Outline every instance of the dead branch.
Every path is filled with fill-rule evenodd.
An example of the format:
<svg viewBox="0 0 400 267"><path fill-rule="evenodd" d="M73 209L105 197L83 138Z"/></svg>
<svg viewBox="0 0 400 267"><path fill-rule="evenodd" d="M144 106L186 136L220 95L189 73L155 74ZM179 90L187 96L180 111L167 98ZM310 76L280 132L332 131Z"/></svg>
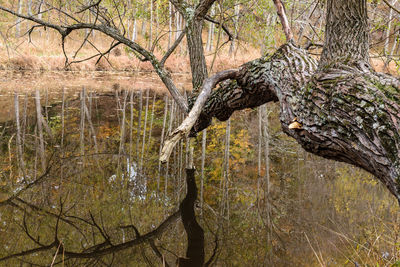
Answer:
<svg viewBox="0 0 400 267"><path fill-rule="evenodd" d="M211 93L212 90L218 83L227 79L234 79L238 75L239 71L238 69L232 69L219 72L212 76L208 78L204 81L202 89L195 102L189 114L178 128L170 134L169 138L166 140L160 156L160 161L164 163L168 161L170 155L173 149L180 139L187 135L199 117L201 113L203 107Z"/></svg>

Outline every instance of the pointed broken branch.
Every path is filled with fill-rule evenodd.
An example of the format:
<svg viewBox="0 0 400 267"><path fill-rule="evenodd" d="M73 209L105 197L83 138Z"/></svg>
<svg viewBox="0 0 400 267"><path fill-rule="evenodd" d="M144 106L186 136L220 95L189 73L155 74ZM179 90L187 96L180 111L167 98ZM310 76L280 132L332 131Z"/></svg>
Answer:
<svg viewBox="0 0 400 267"><path fill-rule="evenodd" d="M204 81L202 91L198 96L189 114L179 127L174 131L170 135L166 141L161 153L160 157L160 161L163 163L167 162L172 151L175 146L181 138L188 134L190 130L193 126L200 115L203 107L211 93L212 89L219 83L227 79L233 79L238 76L239 70L237 69L232 69L219 72L212 76L208 78Z"/></svg>

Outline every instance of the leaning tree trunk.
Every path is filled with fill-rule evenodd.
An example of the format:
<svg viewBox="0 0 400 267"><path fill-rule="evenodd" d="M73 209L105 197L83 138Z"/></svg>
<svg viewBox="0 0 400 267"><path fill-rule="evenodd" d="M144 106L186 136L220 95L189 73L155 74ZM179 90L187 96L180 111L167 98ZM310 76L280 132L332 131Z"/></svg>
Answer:
<svg viewBox="0 0 400 267"><path fill-rule="evenodd" d="M375 72L369 64L368 49L368 28L366 0L327 0L327 18L325 44L319 63L304 50L289 42L281 47L272 55L268 55L243 65L240 69L240 74L236 80L224 83L211 95L191 132L191 136L207 127L211 122L212 116L222 121L227 120L235 110L258 106L267 102L280 101L280 119L283 131L297 140L305 150L323 157L349 163L362 168L375 175L400 202L400 82L391 76Z"/></svg>

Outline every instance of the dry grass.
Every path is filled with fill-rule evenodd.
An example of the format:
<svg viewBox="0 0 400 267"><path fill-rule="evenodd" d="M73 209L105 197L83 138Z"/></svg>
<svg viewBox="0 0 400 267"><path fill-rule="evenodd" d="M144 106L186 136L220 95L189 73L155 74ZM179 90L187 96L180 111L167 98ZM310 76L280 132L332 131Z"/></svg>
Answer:
<svg viewBox="0 0 400 267"><path fill-rule="evenodd" d="M53 71L58 71L65 70L65 58L62 52L60 40L59 36L53 32L42 32L41 35L37 34L33 35L32 42L28 42L27 37L22 37L15 40L10 40L6 47L5 43L0 41L0 70ZM68 66L68 70L75 71L152 71L153 69L149 62L142 62L131 52L121 45L113 50L107 57L107 59L101 59L97 64L97 58ZM246 50L242 48L235 53L237 56L228 55L228 45L216 57L212 71L216 71L228 68L237 67L243 63L259 56L256 49L252 49ZM74 58L75 52L79 47L83 38L76 33L66 40L67 54L70 61L77 60L81 60L97 53L95 49L88 44L85 45ZM186 50L186 44L183 43L166 62L166 68L174 73L189 72L190 68ZM98 33L92 41L100 51L106 51L111 41L111 39ZM208 64L212 62L215 54L211 53L206 56ZM164 51L157 51L156 49L155 54L160 58ZM167 47L166 40L163 40L159 47ZM139 43L145 43L145 41L139 39Z"/></svg>

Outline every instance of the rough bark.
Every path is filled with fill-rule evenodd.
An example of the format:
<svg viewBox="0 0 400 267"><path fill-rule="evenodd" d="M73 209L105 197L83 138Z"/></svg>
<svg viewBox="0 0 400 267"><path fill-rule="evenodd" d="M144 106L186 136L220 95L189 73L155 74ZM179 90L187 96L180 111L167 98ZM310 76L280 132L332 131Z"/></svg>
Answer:
<svg viewBox="0 0 400 267"><path fill-rule="evenodd" d="M327 13L325 37L325 41L320 63L320 67L328 66L336 62L344 62L348 64L352 61L360 63L368 64L369 60L369 38L367 10L366 0L331 0L327 2Z"/></svg>
<svg viewBox="0 0 400 267"><path fill-rule="evenodd" d="M280 47L272 56L267 55L242 66L239 71L239 78L225 83L211 95L204 107L200 117L192 129L191 136L207 127L213 117L223 121L228 119L235 110L254 107L272 101L280 101L280 119L283 131L297 140L305 150L323 157L349 163L367 170L381 180L394 196L400 201L399 155L400 141L400 96L399 81L393 77L375 72L365 64L365 57L359 57L359 61L353 60L349 66L344 62L336 62L330 68L327 64L323 69L317 69L317 61L304 51L291 42ZM295 117L301 125L301 129L288 129Z"/></svg>
<svg viewBox="0 0 400 267"><path fill-rule="evenodd" d="M203 19L196 19L188 22L188 30L187 39L191 70L192 74L192 79L193 93L195 94L199 93L199 89L200 89L204 81L207 77L207 68L203 49L202 34L203 23Z"/></svg>

